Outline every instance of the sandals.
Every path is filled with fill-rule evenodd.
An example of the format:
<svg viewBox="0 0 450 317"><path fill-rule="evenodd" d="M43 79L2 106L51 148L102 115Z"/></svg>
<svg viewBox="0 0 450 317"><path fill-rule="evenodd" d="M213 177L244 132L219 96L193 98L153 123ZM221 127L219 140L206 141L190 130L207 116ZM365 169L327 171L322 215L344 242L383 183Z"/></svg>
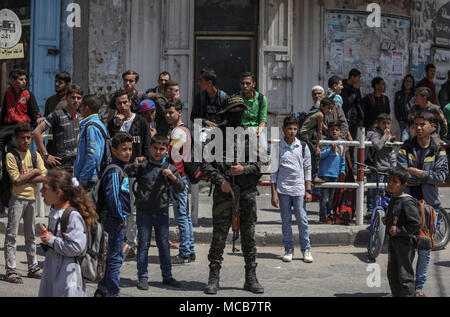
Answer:
<svg viewBox="0 0 450 317"><path fill-rule="evenodd" d="M178 245L169 240L169 245L170 249L178 249L179 248Z"/></svg>
<svg viewBox="0 0 450 317"><path fill-rule="evenodd" d="M414 293L414 297L427 297L423 291L421 290L416 290Z"/></svg>
<svg viewBox="0 0 450 317"><path fill-rule="evenodd" d="M6 275L6 281L7 281L14 284L23 284L23 281L20 275L16 273L10 273Z"/></svg>
<svg viewBox="0 0 450 317"><path fill-rule="evenodd" d="M27 276L28 278L41 279L42 277L42 273L40 268L38 268L34 270L29 270Z"/></svg>

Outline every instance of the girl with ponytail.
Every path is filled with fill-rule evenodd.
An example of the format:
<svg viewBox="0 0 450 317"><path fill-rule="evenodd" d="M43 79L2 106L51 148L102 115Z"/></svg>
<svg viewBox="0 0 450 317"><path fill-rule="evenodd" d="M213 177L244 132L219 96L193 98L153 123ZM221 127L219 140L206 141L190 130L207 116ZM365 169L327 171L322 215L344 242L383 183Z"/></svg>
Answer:
<svg viewBox="0 0 450 317"><path fill-rule="evenodd" d="M44 269L39 292L39 297L87 297L85 285L77 259L86 249L87 241L86 231L90 226L93 219L99 220L93 205L83 187L67 172L59 167L49 171L47 175L41 191L45 203L51 207L49 218L48 229L42 227L41 234L41 241L46 254ZM67 208L72 208L68 221L66 232L61 232L61 218Z"/></svg>

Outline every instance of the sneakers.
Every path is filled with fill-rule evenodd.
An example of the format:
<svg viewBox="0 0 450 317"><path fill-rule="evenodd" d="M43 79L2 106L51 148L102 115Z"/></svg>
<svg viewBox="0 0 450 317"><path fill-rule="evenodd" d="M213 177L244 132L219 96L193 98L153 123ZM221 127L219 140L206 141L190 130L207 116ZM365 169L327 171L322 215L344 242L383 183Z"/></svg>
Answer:
<svg viewBox="0 0 450 317"><path fill-rule="evenodd" d="M176 264L174 265L181 264L187 264L191 262L190 257L184 257L180 255L178 255L172 258L172 264Z"/></svg>
<svg viewBox="0 0 450 317"><path fill-rule="evenodd" d="M196 254L195 253L191 253L193 254L190 254L190 262L195 262L196 258Z"/></svg>
<svg viewBox="0 0 450 317"><path fill-rule="evenodd" d="M293 254L293 252L291 251L286 251L285 255L282 257L282 261L285 262L292 262Z"/></svg>
<svg viewBox="0 0 450 317"><path fill-rule="evenodd" d="M303 251L303 255L304 259L303 259L305 263L311 263L313 262L313 258L310 250L309 249L304 252Z"/></svg>
<svg viewBox="0 0 450 317"><path fill-rule="evenodd" d="M163 284L177 288L181 288L181 283L178 281L177 281L172 277L168 279L164 279L163 282Z"/></svg>
<svg viewBox="0 0 450 317"><path fill-rule="evenodd" d="M143 280L139 280L138 283L137 288L141 290L147 290L149 289L148 280L146 279L141 279Z"/></svg>

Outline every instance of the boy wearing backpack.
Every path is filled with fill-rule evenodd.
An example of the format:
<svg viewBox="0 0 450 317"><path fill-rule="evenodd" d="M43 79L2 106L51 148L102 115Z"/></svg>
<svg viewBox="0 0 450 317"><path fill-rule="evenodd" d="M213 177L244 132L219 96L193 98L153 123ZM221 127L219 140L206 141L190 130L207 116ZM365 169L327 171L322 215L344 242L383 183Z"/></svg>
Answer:
<svg viewBox="0 0 450 317"><path fill-rule="evenodd" d="M404 193L407 183L409 175L407 170L401 167L396 167L390 171L388 189L393 195L389 203L387 214L383 219L390 237L389 240L387 274L393 298L394 297L410 297L414 296L414 273L413 262L415 254L415 246L414 236L418 233L421 223L419 212L419 206L417 200Z"/></svg>
<svg viewBox="0 0 450 317"><path fill-rule="evenodd" d="M101 217L104 223L104 229L108 234L108 246L106 271L103 279L98 283L98 287L95 293L95 297L120 297L120 271L123 261L123 246L126 229L126 220L131 214L130 191L129 180L127 175L124 170L132 155L132 146L133 138L130 134L121 132L116 134L112 140L112 153L113 159L101 179L101 188L98 195L101 202L105 209L102 213Z"/></svg>
<svg viewBox="0 0 450 317"><path fill-rule="evenodd" d="M138 289L144 290L148 290L148 253L151 242L152 229L155 228L155 236L158 249L163 280L163 284L169 285L175 287L181 287L180 283L173 278L171 266L170 249L168 238L170 221L168 212L171 188L177 193L183 192L186 187L177 169L168 162L169 158L167 154L168 153L169 141L167 137L157 134L152 139L150 148L151 156L148 158L137 158L134 164L129 166L126 170L130 177L136 178L137 188L135 191L137 215L138 238L139 242L137 251Z"/></svg>
<svg viewBox="0 0 450 317"><path fill-rule="evenodd" d="M304 262L309 263L313 262L310 239L309 228L306 210L306 204L312 201L311 191L311 158L308 146L296 138L298 126L294 117L290 116L285 119L283 125L284 138L279 145L279 157L273 157L272 161L279 164L277 170L271 174L271 204L276 208L280 208L282 223L283 241L285 249L285 254L282 258L283 262L291 262L294 254L294 243L292 233L292 224L291 217L293 208L297 222L299 233L299 240Z"/></svg>
<svg viewBox="0 0 450 317"><path fill-rule="evenodd" d="M106 128L99 117L98 112L102 104L101 100L94 95L89 95L84 97L79 109L81 114L84 119L80 124L80 132L78 148L74 169L74 175L79 181L82 186L88 191L94 186L100 175L102 162L105 151L105 145L106 141L105 137L108 133Z"/></svg>
<svg viewBox="0 0 450 317"><path fill-rule="evenodd" d="M41 157L38 153L29 149L32 137L31 136L32 131L29 123L19 122L14 129L14 141L17 142L17 149L6 154L6 167L7 175L4 174L2 182L7 180L8 175L10 179L11 188L2 188L2 196L11 192L11 195L4 200L5 203L9 202L8 209L8 222L5 240L5 255L6 277L7 281L12 283L21 284L24 283L16 270L16 239L19 228L20 219L24 218L24 224L25 242L28 264L28 277L33 278L41 278L41 271L38 265L36 255L35 232L36 202L36 184L42 181L42 176L45 176L47 172Z"/></svg>
<svg viewBox="0 0 450 317"><path fill-rule="evenodd" d="M414 122L412 127L415 137L405 142L399 152L397 160L397 164L408 170L411 176L408 180L408 186L405 191L418 200L423 200L436 210L442 205L439 196L438 185L444 184L449 172L446 151L438 144L434 140L431 135L435 128L434 118L432 112L424 111L416 114L414 118ZM418 249L418 259L416 267L416 284L415 282L416 296L420 297L425 296L422 290L427 278L428 267L431 260L431 250L422 250Z"/></svg>
<svg viewBox="0 0 450 317"><path fill-rule="evenodd" d="M320 141L322 138L322 131L328 129L323 122L325 116L330 114L334 106L334 101L326 98L320 101L320 106L319 110L313 110L307 113L303 118L299 118L299 139L306 142L311 153L312 175L313 183L324 183L318 176L318 171L321 152L320 145Z"/></svg>

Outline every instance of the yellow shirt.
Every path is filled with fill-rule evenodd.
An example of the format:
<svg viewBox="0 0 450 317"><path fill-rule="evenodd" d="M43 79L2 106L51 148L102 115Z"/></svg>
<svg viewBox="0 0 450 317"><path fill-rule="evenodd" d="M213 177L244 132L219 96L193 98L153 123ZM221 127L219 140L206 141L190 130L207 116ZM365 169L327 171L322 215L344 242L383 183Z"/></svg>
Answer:
<svg viewBox="0 0 450 317"><path fill-rule="evenodd" d="M12 185L12 195L27 200L36 200L36 184L28 183L23 185L19 186ZM7 170L10 176L11 183L15 182L20 176L20 172L18 168L17 162L13 154L8 153L6 157L7 165ZM17 151L19 154L22 161L22 167L25 171L25 172L33 170L32 156L30 150L26 152ZM39 153L36 153L37 157L36 164L37 164L36 168L40 170L43 177L47 174L47 170L44 165L44 163Z"/></svg>

